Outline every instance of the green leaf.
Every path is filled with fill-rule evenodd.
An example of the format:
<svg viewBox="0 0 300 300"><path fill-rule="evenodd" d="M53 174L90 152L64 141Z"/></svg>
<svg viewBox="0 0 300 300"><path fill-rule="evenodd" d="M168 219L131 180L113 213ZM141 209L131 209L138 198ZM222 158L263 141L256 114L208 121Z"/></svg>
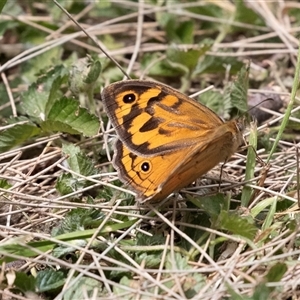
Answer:
<svg viewBox="0 0 300 300"><path fill-rule="evenodd" d="M5 13L6 13L13 17L13 16L17 17L24 13L24 12L21 6L18 2L3 0L1 0L0 3L0 7L2 7L2 12ZM15 23L11 21L13 20L10 21L13 23ZM1 13L1 9L0 11Z"/></svg>
<svg viewBox="0 0 300 300"><path fill-rule="evenodd" d="M271 290L263 283L261 283L256 286L256 287L252 297L251 300L262 300L271 299L269 298Z"/></svg>
<svg viewBox="0 0 300 300"><path fill-rule="evenodd" d="M144 68L148 68L149 64L153 66L149 70L149 75L154 76L174 77L179 76L185 75L191 76L198 63L199 58L205 55L205 54L211 47L213 43L209 40L205 40L200 44L198 45L199 49L194 50L192 49L184 51L172 46L169 47L166 53L167 59L162 60L158 60L158 54L148 55L145 56L142 63ZM153 61L156 61L156 63L152 64Z"/></svg>
<svg viewBox="0 0 300 300"><path fill-rule="evenodd" d="M84 230L90 226L92 220L98 220L98 223L102 221L105 216L105 214L98 210L94 209L87 210L82 208L76 208L78 209L73 209L65 215L64 219L63 219L59 225L53 229L51 235L54 236L60 235L76 231ZM98 224L94 226L97 228Z"/></svg>
<svg viewBox="0 0 300 300"><path fill-rule="evenodd" d="M1 132L0 137L0 152L4 152L29 140L30 138L35 136L41 133L41 129L31 124L18 124Z"/></svg>
<svg viewBox="0 0 300 300"><path fill-rule="evenodd" d="M66 83L66 82L68 75L68 69L63 65L55 65L53 68L51 64L51 68L47 67L44 69L39 69L39 73L38 74L39 76L36 81L37 86L45 91L49 92L53 89L57 88L58 86L57 84L53 87L54 82L60 82L61 84Z"/></svg>
<svg viewBox="0 0 300 300"><path fill-rule="evenodd" d="M282 278L288 269L286 264L284 263L279 262L277 263L271 267L266 276L267 283L268 282L280 282Z"/></svg>
<svg viewBox="0 0 300 300"><path fill-rule="evenodd" d="M230 100L230 98L225 96L219 92L217 91L207 91L198 97L199 101L206 106L212 110L217 114L225 119L229 119L230 117L230 111L232 107Z"/></svg>
<svg viewBox="0 0 300 300"><path fill-rule="evenodd" d="M146 267L144 268L158 268L161 262L162 256L162 249L161 251L154 254L150 254L147 252L139 253L139 254L135 256L135 262L139 264L144 263L142 264Z"/></svg>
<svg viewBox="0 0 300 300"><path fill-rule="evenodd" d="M246 218L246 217L241 216L236 213L231 212L221 211L218 221L219 221L219 228L225 230L227 230L236 235L239 235L245 237L245 238L253 240L257 232L257 229L253 223L254 223L253 219L250 216Z"/></svg>
<svg viewBox="0 0 300 300"><path fill-rule="evenodd" d="M230 298L227 299L234 300L251 300L251 298L246 296L242 296L237 293L231 286L227 285L226 284L228 291L229 295L230 293Z"/></svg>
<svg viewBox="0 0 300 300"><path fill-rule="evenodd" d="M49 112L48 116L48 120L52 121L61 122L61 124L68 125L74 130L78 131L84 135L89 137L97 134L100 126L100 122L98 118L94 115L89 114L85 108L80 108L78 102L72 99L66 98L62 98L54 103Z"/></svg>
<svg viewBox="0 0 300 300"><path fill-rule="evenodd" d="M114 296L120 296L118 297L120 298L116 297L116 299L121 299L120 297L124 297L125 296L123 295L128 293L128 290L129 286L132 290L132 288L138 289L140 287L140 283L136 280L129 279L129 277L127 276L123 276L120 281L118 285L113 285L113 292ZM128 300L132 300L135 298L132 298L128 297ZM121 287L125 286L124 287L124 288ZM126 288L127 286L128 288Z"/></svg>
<svg viewBox="0 0 300 300"><path fill-rule="evenodd" d="M192 44L194 43L194 39L195 25L193 20L182 21L175 15L170 13L162 12L161 13L157 13L157 20L166 33L166 36L169 42L180 44Z"/></svg>
<svg viewBox="0 0 300 300"><path fill-rule="evenodd" d="M265 26L265 22L263 20L256 12L249 8L245 5L244 1L238 0L236 0L234 1L235 5L235 16L234 21L245 23L262 26ZM232 26L233 31L235 27ZM239 30L239 28L236 29Z"/></svg>
<svg viewBox="0 0 300 300"><path fill-rule="evenodd" d="M47 269L39 272L38 273L36 279L36 287L40 293L41 292L52 291L58 288L63 286L66 280L66 276L63 271L59 270L58 271L51 269Z"/></svg>
<svg viewBox="0 0 300 300"><path fill-rule="evenodd" d="M181 43L186 44L192 44L194 43L194 39L195 25L193 20L187 20L189 21L184 21L178 25L177 32L176 32L178 37L181 38Z"/></svg>
<svg viewBox="0 0 300 300"><path fill-rule="evenodd" d="M68 157L67 161L70 169L75 172L85 176L91 176L96 174L95 163L83 153L81 152L79 147L75 146L72 144L63 144L62 149L63 154L68 155Z"/></svg>
<svg viewBox="0 0 300 300"><path fill-rule="evenodd" d="M0 12L1 14L2 10L4 7L7 1L5 0L1 0L0 3Z"/></svg>
<svg viewBox="0 0 300 300"><path fill-rule="evenodd" d="M187 297L187 298L191 298L197 295L200 291L205 285L205 279L203 275L196 272L194 273L187 273L185 277L185 279L182 286L184 292ZM165 266L166 270L170 270L171 272L171 277L174 270L192 270L192 267L188 264L188 260L187 257L183 256L182 255L178 253L174 253L174 255L168 254L166 257L166 261ZM172 281L168 281L166 285L170 286L170 288L174 286L174 282Z"/></svg>
<svg viewBox="0 0 300 300"><path fill-rule="evenodd" d="M55 48L50 48L45 52L38 55L27 60L25 65L23 66L21 74L22 77L25 82L30 83L36 82L37 75L42 76L38 80L46 76L50 79L49 83L51 83L51 77L50 73L54 74L56 72L56 68L66 68L60 65L53 68L54 62L59 62L63 52L63 50L61 47L53 47ZM44 35L38 31L34 30L32 32L28 32L27 35L22 36L24 40L23 39L23 43L31 43L35 44L36 43L41 44L44 40ZM38 86L44 90L44 87L40 85L40 82L37 82ZM47 91L49 91L51 84L48 87ZM53 80L57 77L53 76Z"/></svg>
<svg viewBox="0 0 300 300"><path fill-rule="evenodd" d="M21 107L25 114L38 120L38 121L45 120L45 110L49 95L49 91L44 91L39 89L37 84L32 84L27 91L22 94L21 98L22 102Z"/></svg>
<svg viewBox="0 0 300 300"><path fill-rule="evenodd" d="M247 101L247 95L249 79L249 65L246 65L241 68L237 75L237 79L233 82L231 92L231 100L232 106L238 109L238 111L245 112L248 110Z"/></svg>
<svg viewBox="0 0 300 300"><path fill-rule="evenodd" d="M79 131L72 128L71 125L69 125L65 123L60 121L47 120L40 123L40 126L45 133L61 132L75 135L79 135L80 133Z"/></svg>
<svg viewBox="0 0 300 300"><path fill-rule="evenodd" d="M246 167L245 180L246 182L250 181L251 183L251 179L254 178L254 172L256 164L256 160L257 138L257 131L256 124L252 122L250 128L249 143L247 151L247 156ZM247 207L249 203L250 199L251 201L252 188L246 185L244 185L242 190L241 203L242 206Z"/></svg>
<svg viewBox="0 0 300 300"><path fill-rule="evenodd" d="M55 187L57 190L61 195L67 195L74 192L79 190L83 188L85 183L81 182L70 173L66 174L64 173L58 177ZM79 198L82 195L78 195Z"/></svg>
<svg viewBox="0 0 300 300"><path fill-rule="evenodd" d="M250 213L253 218L255 218L265 209L269 206L270 206L276 201L276 197L272 197L264 199L259 202L251 209Z"/></svg>
<svg viewBox="0 0 300 300"><path fill-rule="evenodd" d="M89 84L94 84L98 79L100 75L101 71L101 64L99 60L93 61L95 60L91 61L90 69L85 79L84 80L85 83L91 85Z"/></svg>
<svg viewBox="0 0 300 300"><path fill-rule="evenodd" d="M85 277L81 277L80 279L75 282L77 283L73 285L68 288L64 294L63 300L85 299L90 299L98 297L100 298L102 289L102 285L99 281L92 278ZM99 291L96 294L95 291Z"/></svg>
<svg viewBox="0 0 300 300"><path fill-rule="evenodd" d="M62 94L61 89L60 91L61 86L65 81L65 77L63 77L59 76L55 78L52 83L51 86L48 99L46 105L45 110L44 114L45 112L46 119L48 115L50 110L56 101L57 101L61 98Z"/></svg>
<svg viewBox="0 0 300 300"><path fill-rule="evenodd" d="M23 257L33 257L38 255L37 252L45 252L53 249L57 244L57 243L47 240L35 242L29 242L28 245L29 247L21 245L17 240L13 240L8 244L4 244L0 245L0 254L3 256L0 260L0 265L4 262L8 262L16 260L15 258L11 258L10 255L17 255ZM81 230L55 236L56 239L70 243L70 246L74 245L78 241L87 239L93 236L93 235L97 229L91 229L87 230ZM101 235L114 231L120 230L131 226L136 223L136 219L120 223L116 223L109 225L105 225L102 229L98 234ZM34 251L35 248L37 251Z"/></svg>
<svg viewBox="0 0 300 300"><path fill-rule="evenodd" d="M8 182L8 181L4 179L0 179L0 188L5 189L9 189L9 188L13 186L9 183Z"/></svg>
<svg viewBox="0 0 300 300"><path fill-rule="evenodd" d="M95 163L79 150L81 149L71 144L68 145L64 144L63 143L62 152L69 157L67 159L68 166L71 170L75 172L84 176L91 176L97 174L97 170L95 168ZM64 174L60 175L56 183L56 187L60 194L65 195L81 189L92 184L92 182L88 180L85 180L78 175L68 173L70 174Z"/></svg>
<svg viewBox="0 0 300 300"><path fill-rule="evenodd" d="M204 55L210 48L212 46L204 44L201 49L194 50L192 49L186 51L180 50L177 48L172 47L168 48L167 53L167 59L168 59L171 66L176 63L185 66L189 71L193 70L196 66L200 57Z"/></svg>
<svg viewBox="0 0 300 300"><path fill-rule="evenodd" d="M148 268L157 268L161 262L161 258L164 244L165 244L165 238L161 235L157 234L157 235L150 236L146 235L139 233L141 234L137 234L137 238L135 242L135 245L132 245L132 249L133 248L138 245L138 249L144 249L142 250L136 250L135 253L135 261L138 263L143 263ZM150 250L146 248L152 246L162 246L161 249L154 250Z"/></svg>
<svg viewBox="0 0 300 300"><path fill-rule="evenodd" d="M226 54L225 55L224 53L224 57L219 57L209 56L201 57L194 72L194 76L201 74L208 73L214 74L219 73L224 73L226 70L226 66L230 66L229 70L231 74L235 74L240 70L243 65L243 63L234 58L225 56Z"/></svg>
<svg viewBox="0 0 300 300"><path fill-rule="evenodd" d="M93 87L100 75L102 67L99 59L88 56L84 58L78 60L73 63L70 71L69 82L69 87L73 94L77 95L81 93L89 93L93 88Z"/></svg>
<svg viewBox="0 0 300 300"><path fill-rule="evenodd" d="M43 121L47 118L48 112L55 102L62 97L61 86L66 82L67 78L68 71L63 65L58 65L53 68L44 70L40 70L41 76L29 87L28 91L24 92L21 97L22 99L22 103L21 108L26 115L33 117L38 121Z"/></svg>
<svg viewBox="0 0 300 300"><path fill-rule="evenodd" d="M228 205L227 200L225 199L223 194L217 194L217 195L201 197L201 198L188 197L188 198L193 204L202 209L206 213L214 220L215 219L219 216L221 211L226 209Z"/></svg>
<svg viewBox="0 0 300 300"><path fill-rule="evenodd" d="M16 275L14 282L14 286L24 293L31 291L35 292L35 288L36 280L33 276L29 276L26 274L22 272L15 272L15 277Z"/></svg>

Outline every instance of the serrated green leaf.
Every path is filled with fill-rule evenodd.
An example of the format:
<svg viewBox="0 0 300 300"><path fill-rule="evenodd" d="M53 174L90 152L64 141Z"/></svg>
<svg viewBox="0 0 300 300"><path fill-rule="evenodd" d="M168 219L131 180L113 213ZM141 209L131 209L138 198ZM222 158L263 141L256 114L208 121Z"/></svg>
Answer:
<svg viewBox="0 0 300 300"><path fill-rule="evenodd" d="M10 257L10 255L17 255L23 257L33 257L39 255L34 249L40 252L45 252L53 249L57 244L51 241L45 240L46 241L30 242L28 244L29 248L24 246L17 242L10 244L0 245L0 254L3 256L0 260L0 265L4 262L8 262L16 260L16 259ZM56 236L54 237L58 240L69 242L72 247L72 242L76 243L77 240L84 240L90 238L94 234L97 229L90 229L88 230L81 230ZM102 228L102 230L97 234L102 235L114 231L120 230L131 226L136 223L136 219L125 222L106 225Z"/></svg>
<svg viewBox="0 0 300 300"><path fill-rule="evenodd" d="M56 182L55 188L56 188L58 192L62 195L66 195L78 190L79 189L83 187L83 184L79 182L77 178L73 177L73 175L69 173L67 174L63 174L59 176Z"/></svg>
<svg viewBox="0 0 300 300"><path fill-rule="evenodd" d="M162 245L165 243L165 239L164 237L160 235L156 235L150 236L142 234L137 234L136 245L141 246L147 245L149 246L158 245Z"/></svg>
<svg viewBox="0 0 300 300"><path fill-rule="evenodd" d="M253 10L245 5L244 1L238 0L236 0L234 1L235 5L235 16L234 20L238 22L246 23L255 25L264 26L265 26L265 23L261 17ZM235 28L233 27L232 27L233 29ZM239 30L238 27L237 30Z"/></svg>
<svg viewBox="0 0 300 300"><path fill-rule="evenodd" d="M270 299L269 297L271 292L270 288L269 288L263 283L261 283L256 286L256 287L252 297L251 300L263 300Z"/></svg>
<svg viewBox="0 0 300 300"><path fill-rule="evenodd" d="M4 7L7 1L5 0L1 0L0 3L0 12L1 14L2 10Z"/></svg>
<svg viewBox="0 0 300 300"><path fill-rule="evenodd" d="M78 95L81 93L87 94L89 98L93 99L93 90L96 83L100 75L102 67L99 58L89 56L78 60L73 63L70 70L69 83L69 87L74 95Z"/></svg>
<svg viewBox="0 0 300 300"><path fill-rule="evenodd" d="M238 73L237 75L237 79L233 82L232 86L231 95L231 100L232 106L238 109L238 111L242 112L246 112L248 110L247 101L247 95L249 79L249 65L244 65Z"/></svg>
<svg viewBox="0 0 300 300"><path fill-rule="evenodd" d="M130 279L129 278L128 276L123 276L120 281L119 284L120 285L114 285L113 288L113 292L115 296L119 296L117 295L123 296L125 292L126 295L128 289L124 288L123 290L122 286L127 287L134 287L139 288L137 287L141 284L138 281ZM128 300L132 300L135 298L129 298L128 296Z"/></svg>
<svg viewBox="0 0 300 300"><path fill-rule="evenodd" d="M160 265L162 257L162 249L161 251L154 254L150 254L147 252L140 253L135 256L135 262L139 264L143 263L145 266L145 268L156 268Z"/></svg>
<svg viewBox="0 0 300 300"><path fill-rule="evenodd" d="M18 124L13 127L7 129L0 133L0 152L3 152L8 150L16 146L18 146L27 141L31 138L41 133L41 129L31 124Z"/></svg>
<svg viewBox="0 0 300 300"><path fill-rule="evenodd" d="M246 296L242 296L237 293L231 286L227 285L226 284L228 291L228 292L230 295L230 300L251 300L251 298Z"/></svg>
<svg viewBox="0 0 300 300"><path fill-rule="evenodd" d="M14 287L18 288L20 290L24 293L28 292L29 291L35 292L35 288L36 280L33 276L29 276L25 273L21 272L15 272L15 277L16 275L14 282Z"/></svg>
<svg viewBox="0 0 300 300"><path fill-rule="evenodd" d="M54 103L49 112L48 116L48 120L52 121L61 122L62 124L70 126L74 130L78 131L84 135L89 137L97 134L100 127L100 122L98 118L94 115L89 114L87 110L79 106L78 102L72 99L66 98L62 98Z"/></svg>
<svg viewBox="0 0 300 300"><path fill-rule="evenodd" d="M229 114L232 107L231 103L230 102L230 98L223 95L220 92L216 91L208 91L198 97L199 101L206 106L212 110L217 114L225 119L229 119L230 118L230 114Z"/></svg>
<svg viewBox="0 0 300 300"><path fill-rule="evenodd" d="M223 57L205 56L200 59L194 72L194 76L205 73L224 73L226 69L226 66L230 66L230 74L235 74L240 70L243 65L243 63L234 58L225 56Z"/></svg>
<svg viewBox="0 0 300 300"><path fill-rule="evenodd" d="M12 185L8 183L8 181L4 179L0 179L0 188L5 189L10 189L8 188L12 187Z"/></svg>
<svg viewBox="0 0 300 300"><path fill-rule="evenodd" d="M196 66L198 62L200 56L204 55L208 50L211 46L205 45L199 50L194 50L192 49L185 51L172 47L170 47L167 51L167 58L172 66L175 62L184 66L189 70L193 70Z"/></svg>
<svg viewBox="0 0 300 300"><path fill-rule="evenodd" d="M282 278L288 269L286 264L284 263L279 262L277 263L271 267L266 276L267 283L268 282L279 282Z"/></svg>
<svg viewBox="0 0 300 300"><path fill-rule="evenodd" d="M40 73L40 77L30 86L28 90L21 95L22 102L21 106L21 110L29 116L34 117L38 121L44 121L47 117L48 112L52 106L54 102L61 98L62 94L61 90L61 86L66 82L67 78L68 70L63 65L59 65L52 68L44 70L39 69Z"/></svg>
<svg viewBox="0 0 300 300"><path fill-rule="evenodd" d="M85 176L91 176L97 173L95 167L95 163L83 153L81 152L79 147L75 146L72 144L63 144L62 148L62 152L66 155L68 155L68 157L67 161L70 169L75 172Z"/></svg>
<svg viewBox="0 0 300 300"><path fill-rule="evenodd" d="M205 284L205 279L203 275L196 272L194 273L190 273L186 275L185 280L182 287L185 293L188 298L191 298L198 294L201 289ZM174 253L174 255L168 254L166 258L165 268L172 271L175 270L191 270L192 268L188 263L187 257L182 255L178 253ZM171 287L175 284L171 281L170 281L165 285L170 285L170 288Z"/></svg>
<svg viewBox="0 0 300 300"><path fill-rule="evenodd" d="M40 293L41 292L51 291L63 286L66 280L66 275L60 270L57 271L52 269L48 269L38 272L36 279L36 287Z"/></svg>
<svg viewBox="0 0 300 300"><path fill-rule="evenodd" d="M92 209L88 210L82 208L78 208L72 210L66 214L64 218L61 222L59 226L54 228L52 231L51 235L54 236L61 235L67 233L86 229L90 224L89 220L98 220L99 223L104 217L105 216L101 211Z"/></svg>
<svg viewBox="0 0 300 300"><path fill-rule="evenodd" d="M183 51L173 46L167 49L167 59L161 61L156 59L158 58L157 54L149 55L151 54L145 56L143 62L143 66L148 67L149 64L154 61L158 61L149 69L149 75L154 76L160 76L173 77L185 75L190 75L198 63L199 57L204 56L206 52L210 49L212 44L210 40L206 40L198 45L200 49L192 50Z"/></svg>
<svg viewBox="0 0 300 300"><path fill-rule="evenodd" d="M75 284L68 288L64 294L63 300L85 299L95 297L96 299L97 295L99 297L101 296L102 286L101 288L102 284L98 282L100 281L87 277L83 277L78 280L77 279L76 284ZM95 290L97 290L98 294L96 293L95 295Z"/></svg>
<svg viewBox="0 0 300 300"><path fill-rule="evenodd" d="M49 95L48 91L41 90L39 89L37 84L32 84L27 91L23 93L21 97L22 101L21 107L25 114L32 117L36 118L38 120L45 120L45 109L48 99Z"/></svg>
<svg viewBox="0 0 300 300"><path fill-rule="evenodd" d="M247 217L247 218L231 212L229 213L225 211L221 211L218 221L219 221L219 225L220 229L226 230L236 235L239 235L249 239L253 240L257 232L257 229L253 223L254 222L252 218L251 217Z"/></svg>
<svg viewBox="0 0 300 300"><path fill-rule="evenodd" d="M49 112L55 102L59 100L62 96L62 93L60 89L61 85L66 81L66 78L65 77L57 76L53 81L49 92L49 96L46 105L45 110L44 114L45 112L46 119L47 119Z"/></svg>
<svg viewBox="0 0 300 300"><path fill-rule="evenodd" d="M99 60L94 61L94 59L91 63L89 72L84 80L85 83L88 84L94 84L96 82L100 75L101 71L101 64Z"/></svg>
<svg viewBox="0 0 300 300"><path fill-rule="evenodd" d="M201 197L201 198L188 197L189 201L190 201L195 205L200 208L204 210L204 212L208 214L212 219L216 219L219 215L221 211L222 210L226 209L228 205L226 201L226 200L222 194L217 194L217 195Z"/></svg>
<svg viewBox="0 0 300 300"><path fill-rule="evenodd" d="M39 74L38 72L39 77L37 78L36 83L39 87L41 85L43 86L43 90L48 91L50 91L53 87L53 83L57 78L61 78L59 80L63 79L65 80L61 83L65 83L67 79L69 71L68 72L68 68L65 67L66 66L62 64L60 65L56 65L53 67L47 67L44 69L40 69Z"/></svg>
<svg viewBox="0 0 300 300"><path fill-rule="evenodd" d="M157 19L162 28L165 30L168 41L171 42L181 44L193 44L194 42L194 21L189 20L187 21L180 21L177 17L176 15L164 12L160 13L157 13Z"/></svg>
<svg viewBox="0 0 300 300"><path fill-rule="evenodd" d="M187 257L185 257L180 254L175 252L174 255L169 254L166 256L166 260L165 265L166 270L187 270L192 268L188 265L188 262Z"/></svg>
<svg viewBox="0 0 300 300"><path fill-rule="evenodd" d="M34 83L32 82L37 82L37 86L44 91L49 91L51 86L51 72L55 70L57 67L60 68L61 66L55 66L53 69L54 62L58 62L64 50L60 47L49 48L46 52L40 54L26 61L26 63L22 69L21 75L25 82ZM44 40L44 35L39 34L38 30L30 33L32 35L26 35L26 39L23 40L24 43L42 43ZM57 77L53 76L52 81ZM37 81L37 75L40 76Z"/></svg>
<svg viewBox="0 0 300 300"><path fill-rule="evenodd" d="M52 250L52 255L57 258L60 258L68 254L71 254L76 251L77 248L75 247L85 248L88 243L88 239L77 239L69 242L68 245L60 245L56 247ZM99 243L100 242L96 239L92 242L95 244ZM94 249L97 248L92 246L94 245L89 245L90 249Z"/></svg>
<svg viewBox="0 0 300 300"><path fill-rule="evenodd" d="M181 38L181 43L186 44L194 44L195 24L193 20L189 20L181 23L180 24L177 30L177 36Z"/></svg>
<svg viewBox="0 0 300 300"><path fill-rule="evenodd" d="M79 147L77 147L71 144L67 145L63 143L62 152L69 157L67 159L69 169L73 171L84 176L91 176L97 173L94 162L81 152ZM65 195L72 192L80 190L83 188L92 184L89 180L85 180L81 178L81 176L74 174L63 174L59 176L59 177L56 183L56 187L60 194Z"/></svg>
<svg viewBox="0 0 300 300"><path fill-rule="evenodd" d="M65 123L60 121L47 120L40 123L40 126L45 133L49 133L60 132L67 133L75 135L77 135L81 134L80 132L74 129L69 125Z"/></svg>

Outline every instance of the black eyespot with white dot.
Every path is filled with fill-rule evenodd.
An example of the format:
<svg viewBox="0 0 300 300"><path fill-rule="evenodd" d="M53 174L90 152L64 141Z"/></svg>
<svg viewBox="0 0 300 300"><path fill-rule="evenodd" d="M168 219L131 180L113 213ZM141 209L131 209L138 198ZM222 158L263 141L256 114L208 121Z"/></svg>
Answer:
<svg viewBox="0 0 300 300"><path fill-rule="evenodd" d="M140 171L145 174L149 173L151 169L151 165L149 161L145 161L141 163L140 166Z"/></svg>
<svg viewBox="0 0 300 300"><path fill-rule="evenodd" d="M131 94L127 94L123 97L123 101L125 104L129 104L135 102L136 98L136 95L133 93L129 93Z"/></svg>

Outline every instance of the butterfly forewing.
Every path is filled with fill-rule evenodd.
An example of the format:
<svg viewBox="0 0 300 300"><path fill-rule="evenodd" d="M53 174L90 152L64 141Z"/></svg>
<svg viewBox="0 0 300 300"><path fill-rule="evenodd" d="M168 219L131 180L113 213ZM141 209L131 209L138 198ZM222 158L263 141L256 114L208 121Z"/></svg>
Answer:
<svg viewBox="0 0 300 300"><path fill-rule="evenodd" d="M175 90L167 86L149 81L127 80L129 81L120 82L113 84L103 90L102 95L103 104L117 132L120 139L129 149L135 153L147 156L151 156L185 148L198 143L204 139L213 129L224 123L218 116L209 109ZM110 100L115 98L115 102Z"/></svg>

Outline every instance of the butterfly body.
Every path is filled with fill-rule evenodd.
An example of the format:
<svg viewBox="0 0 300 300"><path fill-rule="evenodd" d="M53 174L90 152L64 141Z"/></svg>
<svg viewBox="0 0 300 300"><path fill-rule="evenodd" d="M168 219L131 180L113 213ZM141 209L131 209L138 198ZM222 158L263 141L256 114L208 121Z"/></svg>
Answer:
<svg viewBox="0 0 300 300"><path fill-rule="evenodd" d="M226 161L237 149L242 141L243 122L239 119L225 122L206 106L202 105L185 95L165 85L150 81L128 80L109 85L103 90L101 97L106 111L120 139L116 142L113 163L118 172L120 179L128 184L137 192L137 196L140 201L158 201L166 197L171 193L187 185L211 169L221 161Z"/></svg>

